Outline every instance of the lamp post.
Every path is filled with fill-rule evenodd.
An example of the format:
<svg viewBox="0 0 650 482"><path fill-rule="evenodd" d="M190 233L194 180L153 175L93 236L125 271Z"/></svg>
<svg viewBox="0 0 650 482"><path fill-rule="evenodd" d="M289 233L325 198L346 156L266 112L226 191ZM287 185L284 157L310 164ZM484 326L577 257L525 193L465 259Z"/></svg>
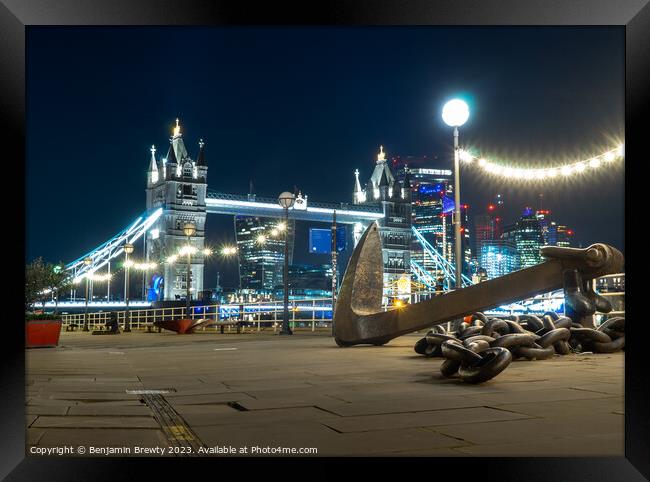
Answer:
<svg viewBox="0 0 650 482"><path fill-rule="evenodd" d="M89 331L88 326L88 306L89 284L88 284L90 273L87 273L85 277L86 278L85 283L85 301L84 322L83 331ZM83 260L84 266L90 266L92 263L92 258L88 257Z"/></svg>
<svg viewBox="0 0 650 482"><path fill-rule="evenodd" d="M191 238L196 232L196 228L195 224L191 223L186 223L183 227L183 231L185 235L188 239L187 256L187 280L186 287L187 285L186 299L186 317L189 318L190 316L191 289L191 253L190 244Z"/></svg>
<svg viewBox="0 0 650 482"><path fill-rule="evenodd" d="M130 267L132 263L129 259L129 254L132 254L134 251L134 246L130 243L126 243L123 248L125 255L125 264L124 262L125 270L125 302L126 306L125 311L125 319L124 332L131 332L130 323L129 296L129 284Z"/></svg>
<svg viewBox="0 0 650 482"><path fill-rule="evenodd" d="M455 234L455 267L456 289L462 288L462 259L461 236L460 188L459 155L459 151L458 138L459 134L458 127L462 126L469 118L469 109L466 103L459 99L452 99L443 106L442 115L443 121L448 125L454 128L454 191L455 196L454 201L454 217L453 221Z"/></svg>
<svg viewBox="0 0 650 482"><path fill-rule="evenodd" d="M279 195L278 201L280 205L284 210L285 225L284 260L283 282L284 288L284 300L283 321L282 330L280 331L280 335L291 335L293 334L289 326L288 292L288 235L289 231L288 220L288 209L293 206L295 199L294 193L284 192Z"/></svg>

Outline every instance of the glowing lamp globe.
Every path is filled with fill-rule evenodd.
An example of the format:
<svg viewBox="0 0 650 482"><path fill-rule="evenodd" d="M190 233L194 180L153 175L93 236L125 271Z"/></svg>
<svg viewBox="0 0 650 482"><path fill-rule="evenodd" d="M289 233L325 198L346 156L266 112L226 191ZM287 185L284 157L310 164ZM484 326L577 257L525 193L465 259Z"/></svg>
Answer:
<svg viewBox="0 0 650 482"><path fill-rule="evenodd" d="M462 126L469 118L469 109L467 104L463 101L459 99L454 99L449 101L443 106L442 115L443 121L448 125L454 127Z"/></svg>
<svg viewBox="0 0 650 482"><path fill-rule="evenodd" d="M289 192L284 192L279 195L278 201L281 207L285 209L288 209L292 207L295 201L295 195Z"/></svg>
<svg viewBox="0 0 650 482"><path fill-rule="evenodd" d="M185 235L185 236L189 237L193 236L196 232L196 228L195 224L191 223L185 223L183 227L183 231Z"/></svg>

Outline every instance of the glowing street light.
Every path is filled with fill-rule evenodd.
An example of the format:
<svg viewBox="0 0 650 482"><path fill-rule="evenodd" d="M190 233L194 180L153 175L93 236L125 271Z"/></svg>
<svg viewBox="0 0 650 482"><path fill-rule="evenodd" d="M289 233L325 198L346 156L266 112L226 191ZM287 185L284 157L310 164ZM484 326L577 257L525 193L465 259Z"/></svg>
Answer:
<svg viewBox="0 0 650 482"><path fill-rule="evenodd" d="M284 240L284 269L283 273L284 295L284 306L282 331L280 331L280 335L293 335L289 325L288 291L288 211L293 205L295 201L295 195L289 192L282 192L279 196L278 201L280 205L284 210L285 219L284 224L285 239Z"/></svg>
<svg viewBox="0 0 650 482"><path fill-rule="evenodd" d="M256 241L257 243L261 245L265 243L267 239L265 235L261 234L257 236Z"/></svg>
<svg viewBox="0 0 650 482"><path fill-rule="evenodd" d="M129 296L129 281L130 267L133 266L133 261L128 259L129 255L133 253L135 248L133 244L129 243L126 243L123 248L125 255L125 260L124 264L125 270L125 305L126 303L125 312L125 321L124 332L131 332L130 323Z"/></svg>
<svg viewBox="0 0 650 482"><path fill-rule="evenodd" d="M459 99L452 99L443 106L442 113L443 121L448 125L454 128L453 132L454 140L454 190L455 197L453 222L455 229L455 265L456 289L462 288L462 280L461 276L462 270L461 227L460 196L460 182L459 161L460 155L458 141L459 134L458 127L462 126L469 118L469 107L465 102Z"/></svg>
<svg viewBox="0 0 650 482"><path fill-rule="evenodd" d="M229 256L233 255L237 253L237 248L235 247L230 246L226 246L221 249L221 254L224 256Z"/></svg>

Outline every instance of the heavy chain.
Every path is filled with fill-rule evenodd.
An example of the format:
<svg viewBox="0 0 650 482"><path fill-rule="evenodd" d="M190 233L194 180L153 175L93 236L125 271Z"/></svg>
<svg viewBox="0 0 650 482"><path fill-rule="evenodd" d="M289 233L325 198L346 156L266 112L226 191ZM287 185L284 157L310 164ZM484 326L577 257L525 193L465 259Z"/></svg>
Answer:
<svg viewBox="0 0 650 482"><path fill-rule="evenodd" d="M610 353L624 349L625 345L625 318L621 317L610 318L596 329L586 328L565 316L561 317L553 312L547 312L541 317L530 315L499 317L488 317L482 313L476 313L464 319L455 332L449 334L442 326L437 325L415 344L414 349L417 353L429 357L441 357L446 358L441 367L441 374L446 377L458 376L467 383L480 383L490 380L506 369L513 360L521 358L542 360L558 355L583 352Z"/></svg>

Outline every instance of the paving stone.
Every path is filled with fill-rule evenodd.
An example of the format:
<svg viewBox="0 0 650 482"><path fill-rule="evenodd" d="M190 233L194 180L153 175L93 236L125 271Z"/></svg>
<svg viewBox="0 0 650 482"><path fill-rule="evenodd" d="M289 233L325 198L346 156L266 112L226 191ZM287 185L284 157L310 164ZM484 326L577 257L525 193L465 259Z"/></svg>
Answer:
<svg viewBox="0 0 650 482"><path fill-rule="evenodd" d="M72 416L68 415L63 417L53 416L40 416L33 424L34 428L130 428L134 429L139 428L159 428L158 424L153 417L146 417L98 416Z"/></svg>
<svg viewBox="0 0 650 482"><path fill-rule="evenodd" d="M338 401L332 398L325 396L316 396L312 397L290 397L284 398L262 399L241 400L237 402L245 408L251 411L282 408L303 407L310 407L314 406L319 407L332 407L340 405L345 405L349 402Z"/></svg>
<svg viewBox="0 0 650 482"><path fill-rule="evenodd" d="M214 404L188 405L177 405L173 407L175 411L185 419L189 415L212 415L219 414L230 415L237 410L224 403L216 403Z"/></svg>
<svg viewBox="0 0 650 482"><path fill-rule="evenodd" d="M466 408L419 412L415 413L401 413L381 415L370 415L355 417L342 417L325 421L322 423L339 432L354 432L377 431L400 428L417 427L424 427L440 425L465 424L473 424L483 422L491 422L529 418L531 416L483 407Z"/></svg>
<svg viewBox="0 0 650 482"><path fill-rule="evenodd" d="M245 400L249 400L253 398L244 393L236 392L227 392L225 393L219 393L196 395L185 395L169 397L165 396L167 401L174 406L179 405L188 405L211 404L222 402Z"/></svg>
<svg viewBox="0 0 650 482"><path fill-rule="evenodd" d="M67 414L72 416L83 415L89 415L93 416L97 415L104 416L135 416L139 415L144 416L151 416L152 414L151 410L144 404L136 406L128 405L99 406L98 404L79 404L70 408Z"/></svg>
<svg viewBox="0 0 650 482"><path fill-rule="evenodd" d="M471 445L455 448L459 452L472 456L520 456L525 457L552 456L566 457L589 456L618 457L624 456L624 434L619 434L584 436L573 438L538 439L525 443L520 442L504 444Z"/></svg>
<svg viewBox="0 0 650 482"><path fill-rule="evenodd" d="M438 433L416 428L403 428L374 432L341 434L333 441L329 440L319 451L319 455L343 456L376 455L393 452L397 454L402 455L413 450L436 449L443 447L457 447L466 445L466 443Z"/></svg>
<svg viewBox="0 0 650 482"><path fill-rule="evenodd" d="M131 400L139 398L134 394L128 394L124 391L120 392L55 392L50 394L48 398L55 400L76 400L80 401L95 400L99 401L118 400Z"/></svg>
<svg viewBox="0 0 650 482"><path fill-rule="evenodd" d="M597 415L622 410L624 403L622 397L610 397L604 398L577 400L564 400L539 403L538 402L497 404L493 405L496 408L526 414L537 417L543 417L547 418L556 417L564 417L581 416L585 414Z"/></svg>
<svg viewBox="0 0 650 482"><path fill-rule="evenodd" d="M76 386L68 385L58 385L46 387L41 387L38 392L38 394L48 393L48 392L60 394L61 393L82 393L80 394L89 393L93 394L100 393L111 393L124 394L126 390L142 389L142 385L126 384L112 385L100 384L96 382Z"/></svg>
<svg viewBox="0 0 650 482"><path fill-rule="evenodd" d="M547 402L561 400L606 398L611 395L597 392L591 392L579 390L573 390L569 388L557 388L555 389L532 390L506 393L491 393L471 395L466 395L466 397L480 402L484 405L490 405L502 403L533 402Z"/></svg>
<svg viewBox="0 0 650 482"><path fill-rule="evenodd" d="M482 423L440 426L432 427L438 432L479 445L509 444L516 440L520 441L524 444L547 439L565 438L579 434L586 436L624 434L624 419L618 415L610 414L602 414L594 415L586 413L580 416L575 415L566 417L542 418L531 418L514 421L503 421L496 423Z"/></svg>
<svg viewBox="0 0 650 482"><path fill-rule="evenodd" d="M69 409L69 405L31 405L27 405L25 409L26 414L33 415L56 415L61 416L66 415Z"/></svg>
<svg viewBox="0 0 650 482"><path fill-rule="evenodd" d="M298 422L309 420L321 421L327 425L326 420L338 419L338 416L313 407L301 407L297 408L248 411L239 411L231 409L230 411L217 411L207 410L202 413L182 413L184 420L192 427L216 425L247 424L269 424L279 422L289 422L293 421Z"/></svg>
<svg viewBox="0 0 650 482"><path fill-rule="evenodd" d="M596 383L594 384L588 384L572 386L571 388L576 390L595 391L593 392L603 393L611 395L618 395L624 391L624 383Z"/></svg>
<svg viewBox="0 0 650 482"><path fill-rule="evenodd" d="M33 428L26 428L26 434L25 441L26 445L37 445L42 437L45 433L45 429Z"/></svg>
<svg viewBox="0 0 650 482"><path fill-rule="evenodd" d="M397 401L393 400L385 401L382 400L352 403L318 403L318 407L342 416L372 415L381 414L405 413L458 408L479 407L484 405L480 400L470 399L466 397L447 396L443 397L436 397L433 395L430 399L401 400Z"/></svg>

